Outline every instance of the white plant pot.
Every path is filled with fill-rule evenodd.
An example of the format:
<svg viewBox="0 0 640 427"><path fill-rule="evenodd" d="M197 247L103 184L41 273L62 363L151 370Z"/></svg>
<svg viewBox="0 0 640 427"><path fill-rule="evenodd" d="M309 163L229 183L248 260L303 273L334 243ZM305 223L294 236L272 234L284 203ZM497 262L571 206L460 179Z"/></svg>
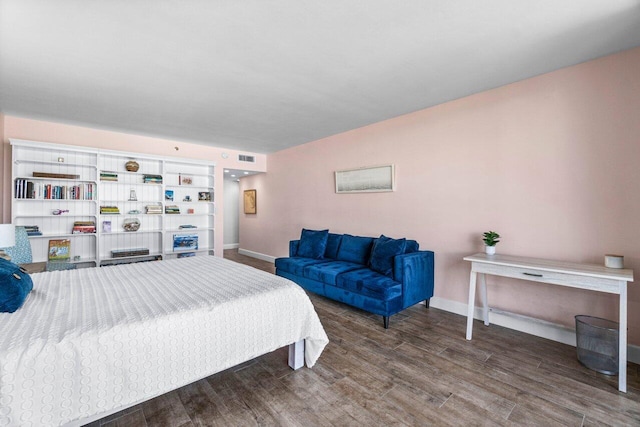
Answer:
<svg viewBox="0 0 640 427"><path fill-rule="evenodd" d="M496 247L494 246L485 246L485 253L488 255L494 255L496 252Z"/></svg>

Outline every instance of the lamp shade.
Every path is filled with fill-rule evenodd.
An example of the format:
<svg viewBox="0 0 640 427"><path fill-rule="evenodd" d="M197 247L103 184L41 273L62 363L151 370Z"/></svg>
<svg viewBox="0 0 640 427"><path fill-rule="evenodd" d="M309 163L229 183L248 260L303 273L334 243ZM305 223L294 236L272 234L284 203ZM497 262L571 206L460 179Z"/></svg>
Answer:
<svg viewBox="0 0 640 427"><path fill-rule="evenodd" d="M15 246L15 226L12 224L0 224L0 248L5 248Z"/></svg>

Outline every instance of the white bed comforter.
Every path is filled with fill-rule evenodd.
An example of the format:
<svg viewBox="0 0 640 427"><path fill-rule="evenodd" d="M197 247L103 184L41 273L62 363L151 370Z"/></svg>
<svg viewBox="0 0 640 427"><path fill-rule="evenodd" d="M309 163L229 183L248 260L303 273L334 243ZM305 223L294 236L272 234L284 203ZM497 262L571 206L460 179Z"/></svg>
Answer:
<svg viewBox="0 0 640 427"><path fill-rule="evenodd" d="M13 314L0 313L0 425L57 425L75 421L143 401L305 338L305 360L308 367L313 366L328 341L327 337L310 301L302 289L286 279L212 256L200 256L174 260L33 274L34 287L23 307Z"/></svg>

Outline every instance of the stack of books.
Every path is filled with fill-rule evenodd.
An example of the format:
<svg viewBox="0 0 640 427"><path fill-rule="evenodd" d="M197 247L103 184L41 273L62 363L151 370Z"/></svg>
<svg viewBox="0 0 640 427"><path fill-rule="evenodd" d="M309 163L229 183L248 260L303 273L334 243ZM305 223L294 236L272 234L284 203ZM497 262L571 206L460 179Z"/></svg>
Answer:
<svg viewBox="0 0 640 427"><path fill-rule="evenodd" d="M117 182L118 180L118 175L116 172L106 171L101 171L100 174L100 180L103 181L110 181Z"/></svg>
<svg viewBox="0 0 640 427"><path fill-rule="evenodd" d="M186 229L197 228L197 226L188 224L184 224L179 226L179 229Z"/></svg>
<svg viewBox="0 0 640 427"><path fill-rule="evenodd" d="M95 233L96 231L95 221L75 221L73 226L72 233L73 234L91 233Z"/></svg>
<svg viewBox="0 0 640 427"><path fill-rule="evenodd" d="M23 179L15 179L15 197L21 199L59 199L92 200L94 195L94 184L82 184L73 186L59 185L55 185Z"/></svg>
<svg viewBox="0 0 640 427"><path fill-rule="evenodd" d="M165 213L168 214L180 214L180 210L178 206L176 205L169 205L165 206Z"/></svg>
<svg viewBox="0 0 640 427"><path fill-rule="evenodd" d="M161 175L157 175L145 174L143 177L143 182L146 183L153 183L162 184L163 180L162 176Z"/></svg>
<svg viewBox="0 0 640 427"><path fill-rule="evenodd" d="M100 214L119 214L119 208L116 206L101 206L100 209Z"/></svg>
<svg viewBox="0 0 640 427"><path fill-rule="evenodd" d="M42 234L43 233L39 230L39 226L35 225L25 225L24 228L25 228L28 235L31 236L41 236Z"/></svg>
<svg viewBox="0 0 640 427"><path fill-rule="evenodd" d="M149 214L162 214L162 207L159 205L147 205L146 208L146 213Z"/></svg>
<svg viewBox="0 0 640 427"><path fill-rule="evenodd" d="M149 255L149 248L133 248L131 249L124 249L112 250L111 253L113 258L117 258L135 256Z"/></svg>

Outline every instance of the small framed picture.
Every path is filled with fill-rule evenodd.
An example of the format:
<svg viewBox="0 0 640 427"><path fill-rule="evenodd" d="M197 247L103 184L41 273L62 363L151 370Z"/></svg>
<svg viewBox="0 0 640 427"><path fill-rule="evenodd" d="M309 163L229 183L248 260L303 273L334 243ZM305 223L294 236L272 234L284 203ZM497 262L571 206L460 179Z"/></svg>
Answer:
<svg viewBox="0 0 640 427"><path fill-rule="evenodd" d="M172 190L165 190L165 200L169 201L173 201L174 199L174 191Z"/></svg>
<svg viewBox="0 0 640 427"><path fill-rule="evenodd" d="M257 202L256 198L257 194L255 189L250 190L244 190L244 214L257 214Z"/></svg>
<svg viewBox="0 0 640 427"><path fill-rule="evenodd" d="M68 261L70 258L70 239L56 239L54 240L49 240L48 261Z"/></svg>
<svg viewBox="0 0 640 427"><path fill-rule="evenodd" d="M198 201L203 201L210 202L211 200L211 193L209 192L198 192Z"/></svg>
<svg viewBox="0 0 640 427"><path fill-rule="evenodd" d="M111 221L103 221L102 224L102 232L106 233L110 233L112 229L112 225Z"/></svg>
<svg viewBox="0 0 640 427"><path fill-rule="evenodd" d="M179 178L179 185L192 185L193 183L193 177L188 175L180 175Z"/></svg>

